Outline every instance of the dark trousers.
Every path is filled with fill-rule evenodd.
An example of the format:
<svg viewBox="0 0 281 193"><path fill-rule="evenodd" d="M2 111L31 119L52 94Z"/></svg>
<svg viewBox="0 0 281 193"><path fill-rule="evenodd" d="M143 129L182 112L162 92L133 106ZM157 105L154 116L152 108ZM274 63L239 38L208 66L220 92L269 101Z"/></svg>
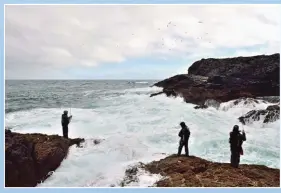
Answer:
<svg viewBox="0 0 281 193"><path fill-rule="evenodd" d="M237 150L232 150L231 153L231 166L237 168L238 168L240 161L240 152Z"/></svg>
<svg viewBox="0 0 281 193"><path fill-rule="evenodd" d="M180 141L178 149L178 156L182 154L181 153L183 146L185 147L185 152L186 156L189 156L189 150L188 145L188 141L186 142L182 142Z"/></svg>
<svg viewBox="0 0 281 193"><path fill-rule="evenodd" d="M68 139L68 126L64 126L62 127L63 133L63 137L67 139Z"/></svg>

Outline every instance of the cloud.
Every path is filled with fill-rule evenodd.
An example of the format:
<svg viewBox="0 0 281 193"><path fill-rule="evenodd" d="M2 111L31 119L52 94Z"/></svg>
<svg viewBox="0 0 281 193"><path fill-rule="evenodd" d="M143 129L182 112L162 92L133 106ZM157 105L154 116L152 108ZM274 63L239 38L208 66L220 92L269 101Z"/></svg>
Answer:
<svg viewBox="0 0 281 193"><path fill-rule="evenodd" d="M90 5L5 5L5 50L6 78L24 77L28 78L46 76L44 74L71 68L92 68L108 63L121 66L123 62L134 59L152 57L162 60L166 58L186 58L190 60L216 56L220 56L221 51L229 49L236 50L229 55L256 53L264 54L278 52L280 48L280 28L279 5ZM246 51L244 47L257 47L261 45L265 45L258 50Z"/></svg>

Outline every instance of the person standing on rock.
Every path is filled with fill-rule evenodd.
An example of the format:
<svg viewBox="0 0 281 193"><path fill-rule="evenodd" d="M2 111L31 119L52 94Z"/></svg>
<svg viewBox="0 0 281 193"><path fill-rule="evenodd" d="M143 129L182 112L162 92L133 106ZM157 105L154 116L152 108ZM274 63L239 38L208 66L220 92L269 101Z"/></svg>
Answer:
<svg viewBox="0 0 281 193"><path fill-rule="evenodd" d="M232 132L230 132L230 136L229 140L231 153L231 166L237 168L238 168L240 161L240 155L243 155L243 150L242 145L245 140L246 142L246 135L243 129L242 134L241 134L239 130L239 126L237 125L235 125Z"/></svg>
<svg viewBox="0 0 281 193"><path fill-rule="evenodd" d="M181 154L181 152L184 145L185 149L186 156L189 156L189 150L188 143L190 135L190 131L189 129L184 122L182 122L180 123L181 129L178 135L180 138L180 140L178 150L178 156L182 155Z"/></svg>
<svg viewBox="0 0 281 193"><path fill-rule="evenodd" d="M62 115L61 120L61 121L63 133L63 137L67 139L68 139L68 123L69 125L71 118L72 120L72 115L68 117L68 112L66 109Z"/></svg>

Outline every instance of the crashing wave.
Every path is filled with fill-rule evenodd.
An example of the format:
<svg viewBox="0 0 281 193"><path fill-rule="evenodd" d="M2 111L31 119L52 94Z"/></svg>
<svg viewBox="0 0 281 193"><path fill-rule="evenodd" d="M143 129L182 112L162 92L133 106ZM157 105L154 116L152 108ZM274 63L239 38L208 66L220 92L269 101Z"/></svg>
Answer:
<svg viewBox="0 0 281 193"><path fill-rule="evenodd" d="M268 101L266 102L270 103L279 103L280 101L280 96L266 96L264 97L257 97L258 100Z"/></svg>
<svg viewBox="0 0 281 193"><path fill-rule="evenodd" d="M204 105L208 106L209 107L213 107L217 109L220 107L220 103L218 101L211 99L207 99L209 100L206 100Z"/></svg>
<svg viewBox="0 0 281 193"><path fill-rule="evenodd" d="M249 98L238 98L240 99L233 100L225 103L221 103L219 109L225 111L226 111L234 107L234 106L239 107L256 108L258 104L268 104L268 102L264 100Z"/></svg>

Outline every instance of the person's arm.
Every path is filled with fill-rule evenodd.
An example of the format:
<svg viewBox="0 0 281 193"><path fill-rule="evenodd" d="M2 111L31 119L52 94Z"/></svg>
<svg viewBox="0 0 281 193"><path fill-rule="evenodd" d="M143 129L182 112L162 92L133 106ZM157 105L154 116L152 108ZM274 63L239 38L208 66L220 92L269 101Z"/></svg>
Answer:
<svg viewBox="0 0 281 193"><path fill-rule="evenodd" d="M178 135L180 137L184 136L183 135L183 133L182 129L181 129Z"/></svg>
<svg viewBox="0 0 281 193"><path fill-rule="evenodd" d="M231 133L230 131L229 142L230 144L231 142Z"/></svg>

